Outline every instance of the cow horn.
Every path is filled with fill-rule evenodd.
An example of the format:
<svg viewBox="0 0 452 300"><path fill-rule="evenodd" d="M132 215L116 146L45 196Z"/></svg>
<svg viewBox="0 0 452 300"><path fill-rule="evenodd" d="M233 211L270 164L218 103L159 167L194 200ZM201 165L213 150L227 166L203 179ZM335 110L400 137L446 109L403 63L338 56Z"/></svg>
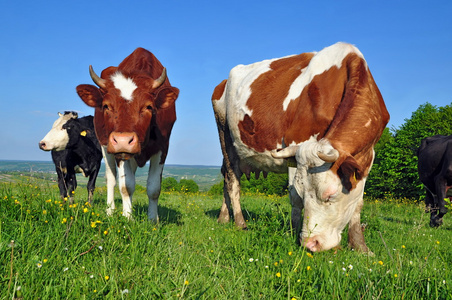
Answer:
<svg viewBox="0 0 452 300"><path fill-rule="evenodd" d="M161 73L160 77L153 82L152 87L153 89L157 89L159 87L163 84L167 77L166 70L166 68L163 68L162 75Z"/></svg>
<svg viewBox="0 0 452 300"><path fill-rule="evenodd" d="M335 162L339 157L339 153L336 149L332 149L328 152L330 153L325 153L321 151L320 150L317 154L319 158L326 162L331 163Z"/></svg>
<svg viewBox="0 0 452 300"><path fill-rule="evenodd" d="M297 149L300 147L298 146L290 146L285 148L280 151L276 152L271 152L271 155L275 158L280 158L284 159L285 158L293 157L296 155Z"/></svg>
<svg viewBox="0 0 452 300"><path fill-rule="evenodd" d="M100 87L101 88L105 89L106 87L106 80L99 77L94 71L92 67L92 65L90 65L89 68L89 72L92 79L94 83Z"/></svg>

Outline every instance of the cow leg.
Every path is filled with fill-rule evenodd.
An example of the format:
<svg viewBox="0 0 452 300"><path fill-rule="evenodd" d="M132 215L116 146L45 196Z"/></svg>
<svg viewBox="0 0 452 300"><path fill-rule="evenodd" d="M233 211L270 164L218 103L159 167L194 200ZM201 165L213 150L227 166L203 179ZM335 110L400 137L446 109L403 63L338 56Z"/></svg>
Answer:
<svg viewBox="0 0 452 300"><path fill-rule="evenodd" d="M234 216L235 225L246 230L246 225L241 208L240 201L240 180L242 173L240 170L239 164L240 160L234 149L233 143L228 128L225 124L223 118L219 117L216 112L216 118L221 146L224 159L223 158L222 173L224 177L223 201L218 220L219 223L225 223L230 221L231 205L232 203L232 212Z"/></svg>
<svg viewBox="0 0 452 300"><path fill-rule="evenodd" d="M293 183L296 170L296 168L289 167L288 170L288 186L289 196L292 208L291 215L291 222L292 230L294 230L296 234L297 233L298 233L301 228L301 214L303 207L303 201L296 190Z"/></svg>
<svg viewBox="0 0 452 300"><path fill-rule="evenodd" d="M105 164L106 179L107 189L107 215L112 215L115 209L114 193L114 189L116 184L116 168L114 155L107 153L106 147L102 145L102 153L104 158Z"/></svg>
<svg viewBox="0 0 452 300"><path fill-rule="evenodd" d="M361 211L363 204L363 197L361 196L349 223L348 236L348 243L351 248L364 253L370 252L365 242L363 233L363 229L360 220L361 215Z"/></svg>
<svg viewBox="0 0 452 300"><path fill-rule="evenodd" d="M161 151L150 158L150 164L147 182L147 194L149 199L148 212L148 219L155 222L158 222L158 201L161 189L161 185L162 175L164 165L161 161Z"/></svg>
<svg viewBox="0 0 452 300"><path fill-rule="evenodd" d="M66 182L67 186L67 192L69 200L69 204L73 204L74 200L74 192L77 186L77 183L76 176L74 168L68 168L66 178L67 178Z"/></svg>
<svg viewBox="0 0 452 300"><path fill-rule="evenodd" d="M61 169L60 167L56 167L56 170L58 178L58 185L61 199L64 200L65 197L67 197L67 190L66 179L65 175Z"/></svg>
<svg viewBox="0 0 452 300"><path fill-rule="evenodd" d="M240 198L240 178L242 174L237 164L233 165L228 163L224 163L225 167L224 168L224 196L222 208L218 220L220 222L227 222L229 219L230 210L232 204L232 210L236 226L246 230L246 223L241 209Z"/></svg>
<svg viewBox="0 0 452 300"><path fill-rule="evenodd" d="M443 220L439 220L437 216L438 214L438 207L436 198L437 198L426 186L426 196L425 200L426 206L426 212L430 212L430 226L433 227L437 227L441 225Z"/></svg>
<svg viewBox="0 0 452 300"><path fill-rule="evenodd" d="M124 216L130 219L132 216L132 197L135 190L135 172L137 168L136 162L133 158L126 161L119 161L118 172L119 189L122 197L123 205L123 216Z"/></svg>
<svg viewBox="0 0 452 300"><path fill-rule="evenodd" d="M88 196L88 200L89 204L92 204L93 202L93 192L94 194L96 180L99 172L100 166L100 162L99 164L94 171L89 177L88 184L87 183Z"/></svg>
<svg viewBox="0 0 452 300"><path fill-rule="evenodd" d="M443 216L447 213L447 209L445 200L447 187L447 183L444 177L442 172L435 180L435 185L436 195L434 199L434 205L435 203L434 211L431 212L430 225L432 227L437 227L442 225L443 219L442 221Z"/></svg>

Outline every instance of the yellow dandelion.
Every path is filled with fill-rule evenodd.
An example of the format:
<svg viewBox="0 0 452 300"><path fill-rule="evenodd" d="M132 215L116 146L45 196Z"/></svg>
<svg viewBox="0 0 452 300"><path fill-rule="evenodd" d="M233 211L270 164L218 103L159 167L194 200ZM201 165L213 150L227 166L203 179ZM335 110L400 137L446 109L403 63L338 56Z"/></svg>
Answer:
<svg viewBox="0 0 452 300"><path fill-rule="evenodd" d="M53 200L50 199L46 200L46 203L51 203L52 201Z"/></svg>
<svg viewBox="0 0 452 300"><path fill-rule="evenodd" d="M313 255L311 253L307 252L306 254L309 258L313 258Z"/></svg>
<svg viewBox="0 0 452 300"><path fill-rule="evenodd" d="M91 222L91 226L92 228L96 228L97 224L96 226L96 222Z"/></svg>
<svg viewBox="0 0 452 300"><path fill-rule="evenodd" d="M276 272L276 277L279 277L277 278L281 277L281 273L279 271L277 274Z"/></svg>
<svg viewBox="0 0 452 300"><path fill-rule="evenodd" d="M44 215L48 213L47 212L46 210L42 210L44 211L42 212Z"/></svg>
<svg viewBox="0 0 452 300"><path fill-rule="evenodd" d="M307 271L310 271L311 269L311 267L309 266L307 266Z"/></svg>
<svg viewBox="0 0 452 300"><path fill-rule="evenodd" d="M394 274L394 277L397 278L399 276L396 274Z"/></svg>
<svg viewBox="0 0 452 300"><path fill-rule="evenodd" d="M105 278L105 280L109 280L110 277L107 275L103 278Z"/></svg>
<svg viewBox="0 0 452 300"><path fill-rule="evenodd" d="M84 213L87 213L88 212L88 208L85 207L83 210Z"/></svg>
<svg viewBox="0 0 452 300"><path fill-rule="evenodd" d="M189 283L189 281L187 280L185 280L184 285L188 285Z"/></svg>
<svg viewBox="0 0 452 300"><path fill-rule="evenodd" d="M288 255L291 256L293 254L290 250L290 252L288 252Z"/></svg>
<svg viewBox="0 0 452 300"><path fill-rule="evenodd" d="M437 242L435 243L439 245L441 243L439 241L435 241Z"/></svg>
<svg viewBox="0 0 452 300"><path fill-rule="evenodd" d="M63 224L67 222L67 218L63 218L61 222Z"/></svg>
<svg viewBox="0 0 452 300"><path fill-rule="evenodd" d="M381 261L377 262L381 265L383 265L383 262Z"/></svg>
<svg viewBox="0 0 452 300"><path fill-rule="evenodd" d="M44 259L43 261L45 264L48 260L49 259Z"/></svg>
<svg viewBox="0 0 452 300"><path fill-rule="evenodd" d="M278 264L278 262L275 262L274 265L277 266Z"/></svg>
<svg viewBox="0 0 452 300"><path fill-rule="evenodd" d="M104 232L104 235L107 235L108 233L108 231L106 229Z"/></svg>
<svg viewBox="0 0 452 300"><path fill-rule="evenodd" d="M405 245L402 245L402 248L405 249L406 248Z"/></svg>

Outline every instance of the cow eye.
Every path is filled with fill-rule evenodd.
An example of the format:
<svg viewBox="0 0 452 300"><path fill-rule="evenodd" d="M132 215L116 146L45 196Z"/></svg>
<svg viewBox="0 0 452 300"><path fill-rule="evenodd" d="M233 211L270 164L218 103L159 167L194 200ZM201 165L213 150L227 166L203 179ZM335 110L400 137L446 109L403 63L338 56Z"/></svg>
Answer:
<svg viewBox="0 0 452 300"><path fill-rule="evenodd" d="M146 109L151 110L153 109L151 105L148 105L146 108Z"/></svg>
<svg viewBox="0 0 452 300"><path fill-rule="evenodd" d="M110 110L109 106L107 105L109 104L104 104L102 108L104 110Z"/></svg>

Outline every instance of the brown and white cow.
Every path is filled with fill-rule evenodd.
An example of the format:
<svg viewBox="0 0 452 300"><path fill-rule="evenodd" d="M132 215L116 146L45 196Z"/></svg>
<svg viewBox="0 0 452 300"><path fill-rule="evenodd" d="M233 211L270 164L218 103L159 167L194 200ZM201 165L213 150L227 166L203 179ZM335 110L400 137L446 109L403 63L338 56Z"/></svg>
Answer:
<svg viewBox="0 0 452 300"><path fill-rule="evenodd" d="M165 160L167 155L171 130L176 119L175 102L179 93L178 89L171 86L166 74L166 70L155 56L150 52L142 48L138 48L116 67L109 67L103 70L100 77L90 68L91 78L98 87L84 84L77 87L77 92L81 99L89 106L95 108L94 123L96 134L103 149L106 163L107 191L107 213L111 214L115 208L114 197L114 187L116 183L116 172L115 163L118 167L118 174L119 188L123 201L123 215L131 218L132 210L132 196L135 189L135 173L137 166L142 167L150 160L150 164L147 185L147 192L149 200L148 213L148 219L158 221L157 205L161 187L161 177Z"/></svg>
<svg viewBox="0 0 452 300"><path fill-rule="evenodd" d="M246 225L240 206L240 177L244 172L248 177L250 172L289 172L289 191L292 207L292 225L298 229L301 221L301 211L304 207L303 227L300 236L302 244L312 251L327 250L340 244L342 231L349 222L349 245L364 252L368 251L361 228L360 213L363 203L364 185L374 159L374 147L390 117L362 53L354 46L344 43L337 43L318 52L308 53L263 61L248 65L238 65L231 70L229 77L215 88L212 99L224 159L222 169L225 181L223 203L218 222L227 222L233 212L236 225L245 229Z"/></svg>

